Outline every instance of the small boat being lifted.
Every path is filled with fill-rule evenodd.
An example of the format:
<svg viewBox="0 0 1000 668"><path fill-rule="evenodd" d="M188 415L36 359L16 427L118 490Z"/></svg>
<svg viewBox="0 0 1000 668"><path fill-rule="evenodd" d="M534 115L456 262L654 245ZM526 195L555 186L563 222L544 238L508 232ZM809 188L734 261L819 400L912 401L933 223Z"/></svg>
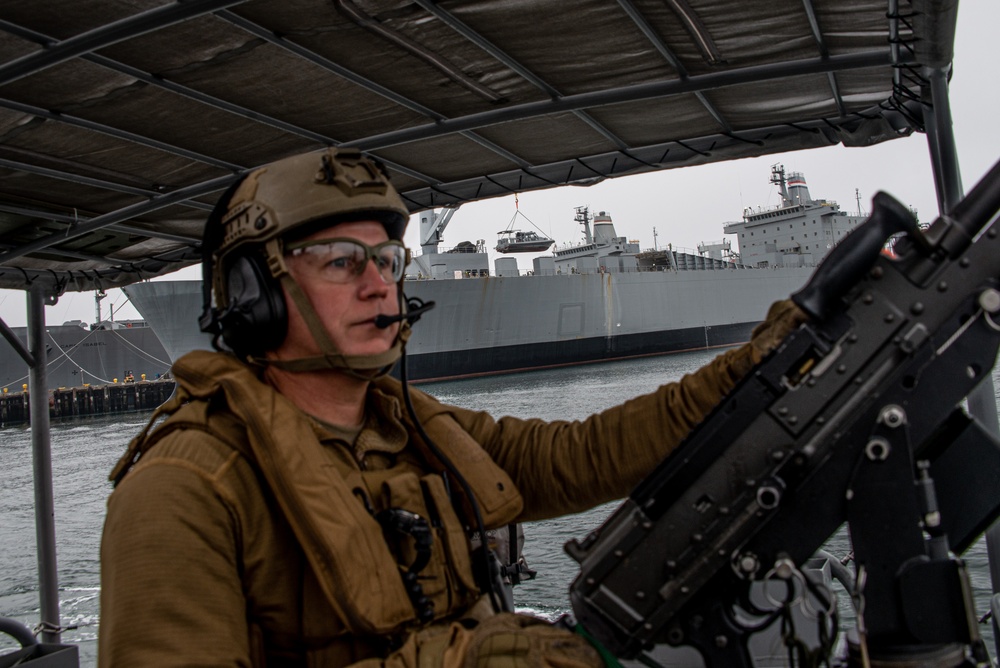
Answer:
<svg viewBox="0 0 1000 668"><path fill-rule="evenodd" d="M501 253L524 252L542 252L548 250L554 242L554 240L540 235L533 231L508 230L498 233L498 242L495 250Z"/></svg>
<svg viewBox="0 0 1000 668"><path fill-rule="evenodd" d="M495 250L500 253L537 252L547 251L553 244L554 240L530 230L526 231L512 229L519 216L537 228L524 214L517 210L505 230L498 232L498 241Z"/></svg>

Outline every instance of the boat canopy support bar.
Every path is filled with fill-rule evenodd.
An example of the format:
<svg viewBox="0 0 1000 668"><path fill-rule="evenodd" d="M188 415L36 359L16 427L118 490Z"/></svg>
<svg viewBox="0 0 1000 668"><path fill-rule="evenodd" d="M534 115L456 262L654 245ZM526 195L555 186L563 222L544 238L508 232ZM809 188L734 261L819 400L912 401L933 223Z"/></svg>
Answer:
<svg viewBox="0 0 1000 668"><path fill-rule="evenodd" d="M926 130L939 207L942 215L949 213L964 195L951 114L948 85L949 68L924 71L929 84L931 106L930 113L925 114ZM967 397L969 413L977 419L990 434L1000 437L1000 423L998 419L994 385L991 374L986 374L984 380ZM1000 522L986 531L986 544L994 601L1000 593ZM994 615L993 619L994 639L996 651L1000 656L1000 624Z"/></svg>
<svg viewBox="0 0 1000 668"><path fill-rule="evenodd" d="M55 534L50 427L45 346L45 319L44 306L55 301L42 285L34 285L28 292L28 346L35 363L30 366L29 375L30 411L35 503L35 515L40 604L40 622L42 630L42 641L46 643L60 643L60 621Z"/></svg>
<svg viewBox="0 0 1000 668"><path fill-rule="evenodd" d="M35 366L35 358L23 344L6 322L0 317L0 332L11 346L26 363L30 367Z"/></svg>
<svg viewBox="0 0 1000 668"><path fill-rule="evenodd" d="M948 88L947 72L940 70L933 70L925 74L929 84L932 108L929 113L925 113L926 130L939 208L939 212L943 215L949 212L962 198L964 194L953 127Z"/></svg>

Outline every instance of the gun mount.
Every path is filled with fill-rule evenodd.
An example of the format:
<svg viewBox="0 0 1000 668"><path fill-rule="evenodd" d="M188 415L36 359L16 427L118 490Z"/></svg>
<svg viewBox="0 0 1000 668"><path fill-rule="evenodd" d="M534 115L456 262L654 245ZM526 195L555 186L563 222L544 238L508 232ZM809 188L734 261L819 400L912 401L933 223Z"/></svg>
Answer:
<svg viewBox="0 0 1000 668"><path fill-rule="evenodd" d="M811 593L823 652L831 651L832 595L804 574L803 565L843 523L849 526L856 570L858 625L852 660L861 665L953 665L990 660L978 634L965 565L958 557L1000 513L1000 442L962 409L962 401L993 368L1000 340L1000 162L960 204L922 233L907 209L882 193L875 197L872 217L833 251L794 300L812 317L763 360L597 530L565 547L582 568L570 591L574 612L581 625L617 657L634 658L656 644L694 646L709 665L749 666L748 638L764 626L785 619L786 609ZM788 597L769 595L770 607L751 600L750 584L763 581ZM901 233L894 259L880 253L889 236Z"/></svg>

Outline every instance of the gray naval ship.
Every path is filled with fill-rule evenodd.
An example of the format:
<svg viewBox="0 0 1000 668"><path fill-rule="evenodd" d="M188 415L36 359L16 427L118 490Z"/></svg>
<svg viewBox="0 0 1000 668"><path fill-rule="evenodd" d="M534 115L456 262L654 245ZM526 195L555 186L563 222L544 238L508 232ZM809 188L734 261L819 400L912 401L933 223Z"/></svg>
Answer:
<svg viewBox="0 0 1000 668"><path fill-rule="evenodd" d="M114 320L101 318L99 305L101 296L99 292L96 300L98 312L95 322L90 324L77 320L45 326L47 367L46 378L48 389L66 388L158 379L169 373L171 359L150 324L141 320ZM11 345L0 345L0 392L20 392L27 389L28 367ZM27 327L12 327L12 332L27 346Z"/></svg>
<svg viewBox="0 0 1000 668"><path fill-rule="evenodd" d="M593 215L585 208L577 209L576 218L583 228L584 243L555 249L551 256L534 258L532 270L521 275L515 258L499 257L491 268L484 242L463 242L448 251L440 248L444 230L456 210L426 211L420 216L420 252L407 269L406 294L436 305L417 322L407 347L408 373L411 380L432 380L508 372L726 346L746 341L772 301L786 297L804 284L814 268L838 240L865 219L842 212L836 202L812 199L803 176L774 166L771 179L781 192L781 205L768 209L745 210L742 221L726 224L725 232L736 236L738 252L732 252L729 243L705 244L696 253L672 249L645 250L618 234L608 212ZM200 280L135 283L124 290L156 333L172 360L193 349L211 347L208 338L197 329L202 300Z"/></svg>

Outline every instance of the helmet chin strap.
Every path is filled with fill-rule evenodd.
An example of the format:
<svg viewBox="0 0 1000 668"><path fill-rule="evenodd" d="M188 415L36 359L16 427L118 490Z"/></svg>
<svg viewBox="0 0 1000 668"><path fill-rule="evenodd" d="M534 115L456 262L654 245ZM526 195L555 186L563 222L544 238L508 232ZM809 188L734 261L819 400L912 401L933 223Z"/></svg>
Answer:
<svg viewBox="0 0 1000 668"><path fill-rule="evenodd" d="M337 370L362 380L373 380L387 375L400 357L404 346L411 334L410 324L405 320L401 322L392 346L383 353L367 355L346 355L338 351L310 301L286 269L279 277L282 285L296 305L314 340L321 351L320 355L287 360L280 360L263 357L251 357L250 361L255 364L269 366L295 373L300 372L326 370ZM397 285L397 294L402 308L404 308L401 285Z"/></svg>

